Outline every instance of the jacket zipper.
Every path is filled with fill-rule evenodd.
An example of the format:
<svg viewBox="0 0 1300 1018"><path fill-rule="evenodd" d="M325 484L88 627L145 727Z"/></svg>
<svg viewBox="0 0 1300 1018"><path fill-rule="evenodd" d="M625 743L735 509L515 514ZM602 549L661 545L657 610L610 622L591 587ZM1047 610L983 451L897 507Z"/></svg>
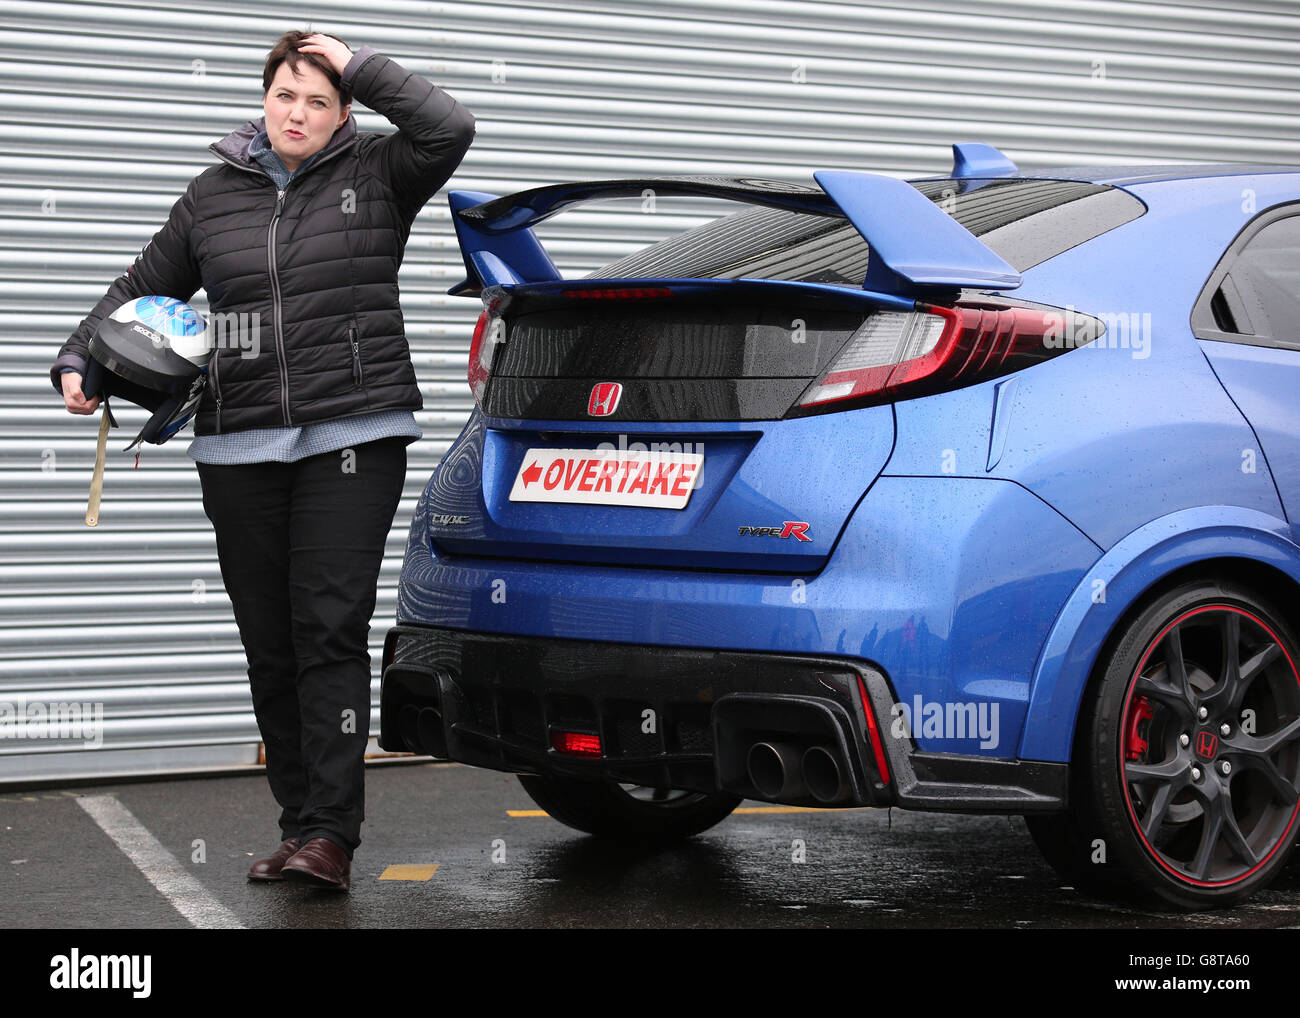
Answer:
<svg viewBox="0 0 1300 1018"><path fill-rule="evenodd" d="M287 367L287 355L284 349L281 310L281 296L275 250L278 221L282 213L284 200L288 184L285 189L277 191L276 207L269 225L267 241L268 264L271 282L273 306L273 322L277 359L280 377L282 415L286 427L291 425L289 401L289 383Z"/></svg>
<svg viewBox="0 0 1300 1018"><path fill-rule="evenodd" d="M354 388L361 388L363 384L363 375L360 356L358 333L355 325L350 325L348 331L349 342L351 346L353 362L353 376Z"/></svg>
<svg viewBox="0 0 1300 1018"><path fill-rule="evenodd" d="M219 383L219 359L220 349L213 349L211 356L211 362L210 377L212 382L216 409L216 433L221 434L221 422L222 400Z"/></svg>
<svg viewBox="0 0 1300 1018"><path fill-rule="evenodd" d="M278 222L283 210L284 200L288 187L298 177L294 176L283 189L277 189L276 205L268 228L267 245L268 265L272 284L273 324L280 383L282 416L286 427L292 424L290 412L287 358L283 340L281 295L275 252L275 245ZM275 186L275 181L260 167L249 167L220 152L215 143L208 148L221 159L234 167L263 176ZM356 142L354 136L307 169L307 173L351 147ZM354 361L354 379L359 373L359 349L354 339L353 343ZM218 398L218 434L220 415L220 403Z"/></svg>

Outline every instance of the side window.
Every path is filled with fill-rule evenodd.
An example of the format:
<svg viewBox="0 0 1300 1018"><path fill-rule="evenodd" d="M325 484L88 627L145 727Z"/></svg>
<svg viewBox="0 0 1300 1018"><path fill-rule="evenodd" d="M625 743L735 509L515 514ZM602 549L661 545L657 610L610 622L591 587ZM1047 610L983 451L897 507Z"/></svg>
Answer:
<svg viewBox="0 0 1300 1018"><path fill-rule="evenodd" d="M1300 342L1300 217L1292 216L1264 226L1248 243L1229 270L1229 276L1235 284L1248 313L1256 336L1289 342Z"/></svg>
<svg viewBox="0 0 1300 1018"><path fill-rule="evenodd" d="M1231 247L1202 294L1193 317L1194 330L1200 338L1231 340L1253 344L1300 349L1300 216L1292 206L1282 218L1276 217L1244 233Z"/></svg>

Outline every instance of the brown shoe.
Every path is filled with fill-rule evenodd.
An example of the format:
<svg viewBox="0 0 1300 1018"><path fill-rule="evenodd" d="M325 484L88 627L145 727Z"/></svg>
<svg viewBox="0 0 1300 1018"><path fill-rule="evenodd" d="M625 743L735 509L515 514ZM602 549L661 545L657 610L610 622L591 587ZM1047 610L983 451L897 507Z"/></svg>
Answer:
<svg viewBox="0 0 1300 1018"><path fill-rule="evenodd" d="M248 880L253 881L283 881L282 870L283 864L301 847L298 838L291 838L282 842L278 849L269 857L258 861L253 864L248 873Z"/></svg>
<svg viewBox="0 0 1300 1018"><path fill-rule="evenodd" d="M283 864L282 871L284 877L293 881L345 892L349 890L350 878L350 861L342 848L326 838L313 838Z"/></svg>

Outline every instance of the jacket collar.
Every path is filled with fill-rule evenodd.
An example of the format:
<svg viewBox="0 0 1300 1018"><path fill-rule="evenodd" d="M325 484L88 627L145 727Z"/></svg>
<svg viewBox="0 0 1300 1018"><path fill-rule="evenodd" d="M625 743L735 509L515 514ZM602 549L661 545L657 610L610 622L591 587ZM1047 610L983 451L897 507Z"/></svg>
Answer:
<svg viewBox="0 0 1300 1018"><path fill-rule="evenodd" d="M265 127L265 117L248 121L221 140L209 146L209 150L224 160L240 167L258 172L264 172L258 162L249 155L249 149L253 140ZM313 167L329 158L338 151L350 146L357 136L355 117L349 113L348 119L337 130L313 161Z"/></svg>

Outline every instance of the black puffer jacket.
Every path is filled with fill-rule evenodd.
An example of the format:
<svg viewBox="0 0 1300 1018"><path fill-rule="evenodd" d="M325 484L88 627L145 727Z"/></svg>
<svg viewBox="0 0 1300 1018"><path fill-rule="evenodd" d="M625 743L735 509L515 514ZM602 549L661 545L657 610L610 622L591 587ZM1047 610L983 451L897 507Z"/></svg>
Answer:
<svg viewBox="0 0 1300 1018"><path fill-rule="evenodd" d="M224 161L197 176L173 207L165 225L65 343L50 375L60 393L63 367L84 368L89 340L103 318L131 298L153 294L188 300L202 285L214 314L249 316L224 319L231 327L209 366L209 387L195 420L196 435L301 424L387 409L420 409L422 404L399 310L397 275L413 218L458 166L473 137L473 117L449 95L385 57L363 47L348 68L355 98L396 124L397 133L359 133L351 116L314 160L281 191L247 151L263 122L254 120L210 148Z"/></svg>

